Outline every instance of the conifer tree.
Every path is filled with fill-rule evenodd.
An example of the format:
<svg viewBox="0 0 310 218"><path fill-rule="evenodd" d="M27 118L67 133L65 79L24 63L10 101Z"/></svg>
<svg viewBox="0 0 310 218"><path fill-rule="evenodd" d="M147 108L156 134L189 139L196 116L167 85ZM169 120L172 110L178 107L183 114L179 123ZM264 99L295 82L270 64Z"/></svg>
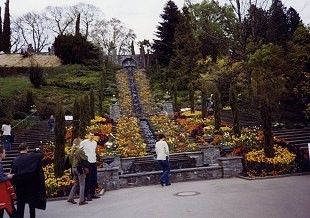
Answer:
<svg viewBox="0 0 310 218"><path fill-rule="evenodd" d="M56 108L55 117L55 140L54 163L54 167L55 177L60 178L63 174L63 170L62 168L64 163L65 153L65 148L64 150L65 142L65 130L66 132L65 125L65 115L62 104L61 104L60 100L58 100Z"/></svg>
<svg viewBox="0 0 310 218"><path fill-rule="evenodd" d="M10 39L11 35L10 22L9 2L9 0L7 0L5 4L4 22L3 23L2 41L2 48L5 53L10 53L11 45Z"/></svg>
<svg viewBox="0 0 310 218"><path fill-rule="evenodd" d="M75 36L79 35L80 33L80 12L77 17L75 29Z"/></svg>
<svg viewBox="0 0 310 218"><path fill-rule="evenodd" d="M1 6L0 8L0 51L2 51L3 50L2 45L2 37L3 33L2 28L2 19Z"/></svg>
<svg viewBox="0 0 310 218"><path fill-rule="evenodd" d="M207 104L206 106L207 102L207 90L205 84L201 84L201 98L202 110L201 108L202 112L202 118L207 118Z"/></svg>
<svg viewBox="0 0 310 218"><path fill-rule="evenodd" d="M30 72L29 77L31 83L32 83L35 88L40 88L44 81L43 72L42 68L39 67L38 64L35 66L31 65L31 67L29 69Z"/></svg>
<svg viewBox="0 0 310 218"><path fill-rule="evenodd" d="M80 133L82 138L84 138L86 134L87 120L87 109L85 105L85 99L82 95L82 98L81 96L79 100L80 108Z"/></svg>
<svg viewBox="0 0 310 218"><path fill-rule="evenodd" d="M30 111L32 106L34 105L33 92L30 90L27 91L25 106L25 111L28 115Z"/></svg>
<svg viewBox="0 0 310 218"><path fill-rule="evenodd" d="M214 101L214 112L215 126L215 130L220 130L221 124L221 108L222 110L221 103L221 98L220 93L217 87L215 86L213 91L214 91L213 95Z"/></svg>
<svg viewBox="0 0 310 218"><path fill-rule="evenodd" d="M86 123L86 127L90 125L91 116L90 109L90 99L88 95L85 95L84 98L84 107L86 108L85 113L85 117L86 117L85 119Z"/></svg>
<svg viewBox="0 0 310 218"><path fill-rule="evenodd" d="M90 94L90 117L91 119L95 119L95 100L94 91L93 87L91 87Z"/></svg>
<svg viewBox="0 0 310 218"><path fill-rule="evenodd" d="M74 101L73 108L73 120L74 118L73 124L72 135L72 139L81 137L80 130L80 121L81 113L80 115L81 109L80 102L78 98L76 97Z"/></svg>
<svg viewBox="0 0 310 218"><path fill-rule="evenodd" d="M175 29L178 23L180 12L177 6L173 1L169 0L166 5L165 5L163 14L160 15L163 20L157 28L157 30L156 35L158 39L154 40L153 48L154 50L154 54L160 66L164 67L168 67L170 59L173 55L173 46L175 31Z"/></svg>
<svg viewBox="0 0 310 218"><path fill-rule="evenodd" d="M240 130L239 119L239 115L237 93L235 85L231 85L229 92L229 99L232 113L233 119L233 129L234 133L236 136L240 136Z"/></svg>

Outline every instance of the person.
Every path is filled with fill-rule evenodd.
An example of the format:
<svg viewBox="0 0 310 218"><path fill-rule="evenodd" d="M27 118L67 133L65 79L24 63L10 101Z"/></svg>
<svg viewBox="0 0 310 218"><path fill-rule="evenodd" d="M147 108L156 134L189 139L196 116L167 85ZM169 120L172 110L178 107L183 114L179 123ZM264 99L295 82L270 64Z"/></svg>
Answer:
<svg viewBox="0 0 310 218"><path fill-rule="evenodd" d="M93 199L100 198L96 193L96 189L98 185L97 182L97 172L96 155L97 143L94 139L94 133L89 131L89 135L88 139L82 141L80 147L85 153L88 158L89 166L90 167L89 172L86 176L85 185L85 196L87 201L91 201Z"/></svg>
<svg viewBox="0 0 310 218"><path fill-rule="evenodd" d="M85 178L86 176L84 172L80 172L78 168L82 165L82 160L86 160L88 159L85 153L82 149L79 148L80 144L80 139L76 138L73 141L73 146L71 147L71 151L70 160L72 167L72 172L74 180L74 185L71 189L67 202L74 204L78 203L74 201L74 197L75 193L79 190L79 205L83 205L87 204L84 197L85 187Z"/></svg>
<svg viewBox="0 0 310 218"><path fill-rule="evenodd" d="M20 217L23 218L24 214L25 204L28 203L30 212L30 218L35 218L35 208L46 210L46 190L45 186L44 173L42 168L41 161L44 157L44 153L38 148L35 149L35 152L31 153L28 153L28 147L26 143L21 143L18 148L21 154L13 160L12 165L12 174L14 174L12 181L16 191L17 199L17 212Z"/></svg>
<svg viewBox="0 0 310 218"><path fill-rule="evenodd" d="M11 150L11 128L10 121L7 119L3 122L2 129L1 129L3 133L2 138L2 142L4 149Z"/></svg>
<svg viewBox="0 0 310 218"><path fill-rule="evenodd" d="M4 171L1 161L5 158L6 154L4 149L1 146L0 148L0 217L3 218L4 212L5 209L6 211L10 217L17 217L17 213L13 203L14 198L13 200L12 198L14 195L14 189L10 181L11 178L12 180L13 174L5 174Z"/></svg>
<svg viewBox="0 0 310 218"><path fill-rule="evenodd" d="M167 186L171 185L169 178L170 169L169 156L169 148L167 143L165 140L165 135L163 134L159 134L158 139L159 137L159 141L155 143L155 149L157 157L157 160L159 164L163 170L163 173L160 178L160 184L163 186Z"/></svg>
<svg viewBox="0 0 310 218"><path fill-rule="evenodd" d="M53 115L51 115L48 121L48 125L49 127L50 133L54 133L55 120Z"/></svg>

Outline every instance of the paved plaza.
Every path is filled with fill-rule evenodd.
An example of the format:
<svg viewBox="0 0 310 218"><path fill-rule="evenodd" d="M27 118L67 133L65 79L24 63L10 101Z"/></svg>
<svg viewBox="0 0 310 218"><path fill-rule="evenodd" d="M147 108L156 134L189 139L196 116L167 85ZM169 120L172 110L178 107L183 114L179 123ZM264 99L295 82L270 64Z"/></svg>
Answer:
<svg viewBox="0 0 310 218"><path fill-rule="evenodd" d="M200 181L173 184L167 187L155 186L148 186L124 189L106 192L100 199L92 201L88 205L80 206L68 204L65 200L48 202L46 211L37 210L37 217L40 218L102 218L106 217L115 218L160 218L164 217L171 218L276 218L306 218L310 217L310 175L304 175L272 179L256 180L251 181L238 178ZM25 214L28 218L28 209ZM175 195L179 192L179 196Z"/></svg>

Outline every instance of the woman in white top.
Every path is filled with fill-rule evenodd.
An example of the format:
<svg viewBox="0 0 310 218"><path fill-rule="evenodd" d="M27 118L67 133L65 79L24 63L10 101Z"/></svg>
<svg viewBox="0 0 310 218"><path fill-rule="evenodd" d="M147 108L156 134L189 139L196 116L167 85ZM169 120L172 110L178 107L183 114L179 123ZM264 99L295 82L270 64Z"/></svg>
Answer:
<svg viewBox="0 0 310 218"><path fill-rule="evenodd" d="M160 141L156 142L155 149L157 156L157 160L162 168L163 169L163 173L161 177L160 178L160 184L163 186L167 186L171 185L170 181L169 180L170 167L169 158L169 148L167 142L166 143L164 134L159 134L159 140Z"/></svg>
<svg viewBox="0 0 310 218"><path fill-rule="evenodd" d="M11 127L10 122L9 120L5 120L3 125L2 126L1 131L2 129L3 134L2 138L2 142L3 148L7 150L11 150Z"/></svg>

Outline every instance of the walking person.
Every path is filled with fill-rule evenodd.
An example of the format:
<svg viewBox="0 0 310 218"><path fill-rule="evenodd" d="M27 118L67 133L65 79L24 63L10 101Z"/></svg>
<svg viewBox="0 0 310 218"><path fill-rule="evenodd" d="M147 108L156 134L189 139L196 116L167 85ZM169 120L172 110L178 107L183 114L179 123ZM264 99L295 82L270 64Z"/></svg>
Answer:
<svg viewBox="0 0 310 218"><path fill-rule="evenodd" d="M6 210L7 214L11 217L18 217L17 214L16 210L14 206L13 201L15 196L14 189L10 181L11 178L12 180L13 175L11 174L4 174L4 170L2 165L1 162L5 157L5 151L1 146L0 149L0 218L3 218L4 214L4 210Z"/></svg>
<svg viewBox="0 0 310 218"><path fill-rule="evenodd" d="M51 115L48 121L48 124L50 132L51 133L53 134L54 133L55 121L54 117L55 116Z"/></svg>
<svg viewBox="0 0 310 218"><path fill-rule="evenodd" d="M14 174L12 182L15 187L17 198L17 211L18 215L22 218L24 217L24 211L26 202L29 204L30 218L35 218L35 210L36 208L45 210L46 206L46 192L44 174L42 167L41 162L45 154L38 148L35 149L35 152L31 153L28 152L28 147L25 143L21 143L19 146L20 155L13 160L12 165L12 174Z"/></svg>
<svg viewBox="0 0 310 218"><path fill-rule="evenodd" d="M167 186L171 185L169 178L170 169L169 156L169 148L167 143L165 140L165 135L160 133L158 137L160 141L156 142L155 149L157 157L157 161L158 161L160 165L163 170L163 173L160 178L160 184L163 186Z"/></svg>
<svg viewBox="0 0 310 218"><path fill-rule="evenodd" d="M85 196L87 201L91 201L93 199L100 198L96 193L96 189L98 185L97 180L97 173L96 154L97 143L94 139L94 133L89 131L89 135L88 139L82 141L80 147L85 153L88 158L89 166L89 172L86 176L85 185Z"/></svg>
<svg viewBox="0 0 310 218"><path fill-rule="evenodd" d="M80 147L80 139L76 138L73 141L73 145L71 149L70 162L71 160L73 179L74 177L74 185L71 189L67 202L74 204L78 203L74 201L74 197L75 193L79 190L79 205L83 205L87 204L84 197L85 187L85 181L86 175L82 168L81 169L82 164L82 160L86 160L88 159L85 153L82 149L78 148Z"/></svg>
<svg viewBox="0 0 310 218"><path fill-rule="evenodd" d="M1 129L3 133L2 136L2 142L3 148L7 150L11 150L11 139L12 141L11 132L11 127L9 119L6 119L3 123L2 127Z"/></svg>

